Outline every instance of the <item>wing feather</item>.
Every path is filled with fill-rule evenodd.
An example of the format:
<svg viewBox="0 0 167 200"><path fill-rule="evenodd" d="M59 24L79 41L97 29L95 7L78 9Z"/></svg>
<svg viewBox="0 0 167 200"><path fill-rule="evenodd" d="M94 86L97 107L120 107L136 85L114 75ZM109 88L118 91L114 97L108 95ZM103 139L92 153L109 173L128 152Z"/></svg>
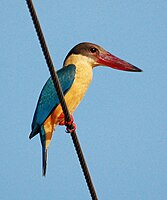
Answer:
<svg viewBox="0 0 167 200"><path fill-rule="evenodd" d="M47 118L52 112L59 104L60 103L51 77L50 77L45 84L41 92L34 115L32 125L32 131L30 135L30 139L31 138L37 134L40 130L40 127ZM71 87L73 83L75 76L76 66L71 64L72 65L70 65L59 70L57 72L58 77L64 94L65 95Z"/></svg>

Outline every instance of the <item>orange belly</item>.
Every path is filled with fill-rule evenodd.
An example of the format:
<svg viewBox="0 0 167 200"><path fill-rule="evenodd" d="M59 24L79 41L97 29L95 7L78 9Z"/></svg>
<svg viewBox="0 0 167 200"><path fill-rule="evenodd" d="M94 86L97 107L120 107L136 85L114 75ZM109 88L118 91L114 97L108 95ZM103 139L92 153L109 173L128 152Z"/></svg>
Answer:
<svg viewBox="0 0 167 200"><path fill-rule="evenodd" d="M71 114L73 113L83 98L92 80L92 75L93 77L92 71L92 67L88 66L86 68L85 64L84 66L80 66L80 67L76 69L76 73L74 82L73 82L72 86L65 96L65 100L70 113ZM46 148L48 148L54 129L60 122L59 116L63 113L62 109L60 105L58 105L48 118L45 120L44 124L44 128L46 135Z"/></svg>

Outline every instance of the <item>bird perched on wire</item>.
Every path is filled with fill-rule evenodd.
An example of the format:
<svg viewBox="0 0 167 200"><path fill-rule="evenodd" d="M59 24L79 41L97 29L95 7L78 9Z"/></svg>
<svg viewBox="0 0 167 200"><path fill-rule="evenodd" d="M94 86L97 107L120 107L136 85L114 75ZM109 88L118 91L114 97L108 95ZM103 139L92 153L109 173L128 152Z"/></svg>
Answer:
<svg viewBox="0 0 167 200"><path fill-rule="evenodd" d="M113 55L108 52L101 47L95 44L85 42L77 45L70 50L65 59L63 64L63 68L57 71L57 73L64 95L67 106L71 115L71 121L67 124L73 124L74 130L76 127L73 121L72 114L75 110L81 101L85 94L92 80L93 72L93 68L97 66L107 66L115 69L134 72L141 72L142 70L125 61L120 59ZM43 174L45 177L46 171L47 153L49 144L51 140L52 136L54 130L57 125L66 125L64 114L61 107L60 102L55 89L51 76L45 84L41 92L34 115L32 125L32 130L29 137L30 139L39 133L41 141L42 147L42 156ZM68 133L74 131L67 128L67 129Z"/></svg>

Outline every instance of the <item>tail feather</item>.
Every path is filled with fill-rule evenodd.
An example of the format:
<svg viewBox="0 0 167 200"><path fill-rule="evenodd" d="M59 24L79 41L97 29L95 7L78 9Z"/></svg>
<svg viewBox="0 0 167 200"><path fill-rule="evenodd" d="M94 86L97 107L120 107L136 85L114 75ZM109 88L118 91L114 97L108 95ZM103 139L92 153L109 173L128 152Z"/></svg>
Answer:
<svg viewBox="0 0 167 200"><path fill-rule="evenodd" d="M42 153L42 175L45 176L46 176L46 172L47 162L47 152L48 150L44 147L43 146Z"/></svg>
<svg viewBox="0 0 167 200"><path fill-rule="evenodd" d="M47 159L48 149L48 142L45 141L48 141L46 137L46 134L43 123L41 126L37 126L34 128L32 128L32 132L30 133L29 138L30 139L39 133L40 133L40 137L42 146L42 175L45 176L46 176ZM51 137L50 134L49 136ZM49 139L51 139L50 137ZM49 141L50 143L50 140Z"/></svg>
<svg viewBox="0 0 167 200"><path fill-rule="evenodd" d="M46 174L47 159L47 150L48 148L46 146L46 135L45 130L43 124L40 128L40 136L42 147L42 175L45 176Z"/></svg>

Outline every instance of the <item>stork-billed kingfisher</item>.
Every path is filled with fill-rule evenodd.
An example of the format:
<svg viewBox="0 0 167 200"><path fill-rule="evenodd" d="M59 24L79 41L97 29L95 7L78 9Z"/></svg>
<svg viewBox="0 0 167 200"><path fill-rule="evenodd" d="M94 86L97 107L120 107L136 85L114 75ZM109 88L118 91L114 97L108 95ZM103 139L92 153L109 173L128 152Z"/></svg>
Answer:
<svg viewBox="0 0 167 200"><path fill-rule="evenodd" d="M77 45L73 47L67 55L64 61L63 66L57 73L59 79L65 98L70 114L74 112L84 96L92 80L93 73L92 69L97 66L107 66L115 69L134 72L141 72L142 70L123 60L122 60L111 54L98 45L86 42ZM46 172L47 150L52 137L53 132L56 126L59 125L65 124L65 121L62 109L53 83L51 77L50 77L45 84L41 92L37 105L33 119L32 126L32 131L29 137L30 139L39 133L40 133L40 136L42 147L43 175L45 176Z"/></svg>

